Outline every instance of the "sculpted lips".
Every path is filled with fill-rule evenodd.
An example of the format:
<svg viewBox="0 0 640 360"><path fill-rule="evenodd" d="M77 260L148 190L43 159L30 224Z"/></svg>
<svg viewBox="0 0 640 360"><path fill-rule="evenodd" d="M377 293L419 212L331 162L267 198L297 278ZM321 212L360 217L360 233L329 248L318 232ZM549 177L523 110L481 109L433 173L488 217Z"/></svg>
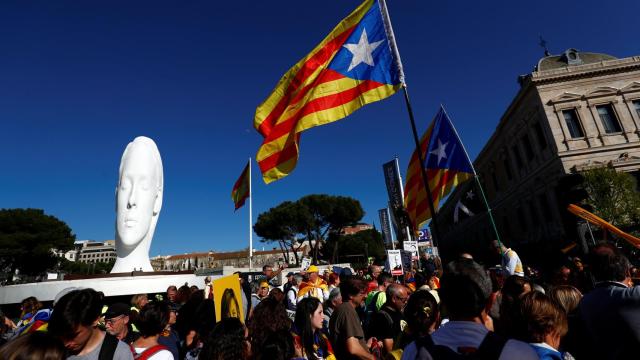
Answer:
<svg viewBox="0 0 640 360"><path fill-rule="evenodd" d="M126 227L135 227L137 225L138 221L134 219L125 219L125 223L124 221Z"/></svg>

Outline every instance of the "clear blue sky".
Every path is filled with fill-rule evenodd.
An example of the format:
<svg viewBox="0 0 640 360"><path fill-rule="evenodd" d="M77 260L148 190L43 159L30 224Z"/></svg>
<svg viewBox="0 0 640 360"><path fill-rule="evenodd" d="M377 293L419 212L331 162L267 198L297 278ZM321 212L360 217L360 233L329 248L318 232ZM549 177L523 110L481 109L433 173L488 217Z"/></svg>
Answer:
<svg viewBox="0 0 640 360"><path fill-rule="evenodd" d="M229 191L250 156L254 157L262 139L252 126L255 107L266 98L284 72L317 45L337 23L361 2L357 0L292 1L0 1L0 208L36 207L67 222L79 239L107 240L115 238L115 188L120 158L127 143L140 134L156 140L164 162L165 182L164 202L150 255L239 249L248 245L248 205L234 213ZM462 1L388 0L388 4L406 74L420 133L425 129L441 102L445 105L471 155L474 159L518 89L517 76L531 71L544 52L538 45L538 34L544 35L554 55L571 47L584 51L603 52L618 57L640 55L637 24L640 2L624 1L609 5L594 1ZM399 155L403 176L413 147L411 131L401 93L389 99L366 106L348 118L303 133L299 163L293 174L268 186L263 183L254 164L254 217L281 202L316 192L351 196L361 201L366 213L364 221L378 223L376 210L385 206L387 199L381 165Z"/></svg>

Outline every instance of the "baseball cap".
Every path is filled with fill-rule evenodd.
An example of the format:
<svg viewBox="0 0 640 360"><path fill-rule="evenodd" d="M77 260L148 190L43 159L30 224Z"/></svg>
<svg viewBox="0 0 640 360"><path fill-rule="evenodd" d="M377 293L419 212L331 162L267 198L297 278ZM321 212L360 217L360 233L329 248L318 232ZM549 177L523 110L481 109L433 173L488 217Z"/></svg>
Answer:
<svg viewBox="0 0 640 360"><path fill-rule="evenodd" d="M110 305L105 313L105 319L109 319L117 317L122 315L126 315L129 316L130 314L130 308L127 304L121 303L115 303L111 305Z"/></svg>
<svg viewBox="0 0 640 360"><path fill-rule="evenodd" d="M319 271L317 266L313 265L311 265L307 268L306 272L309 273L315 273L313 272L317 273Z"/></svg>

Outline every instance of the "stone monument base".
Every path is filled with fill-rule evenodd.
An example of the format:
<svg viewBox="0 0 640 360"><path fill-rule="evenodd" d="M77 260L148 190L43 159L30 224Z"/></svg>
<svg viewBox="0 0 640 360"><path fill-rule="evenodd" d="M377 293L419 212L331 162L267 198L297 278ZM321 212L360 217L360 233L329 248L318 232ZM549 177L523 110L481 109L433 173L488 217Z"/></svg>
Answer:
<svg viewBox="0 0 640 360"><path fill-rule="evenodd" d="M143 293L164 293L169 285L174 285L178 287L186 283L190 286L195 285L203 289L205 276L196 275L192 272L134 272L128 273L94 275L67 277L68 280L40 282L5 286L0 287L0 304L15 304L30 296L34 296L41 301L52 301L59 292L66 288L73 287L91 288L104 293L106 297L138 294ZM210 276L214 279L219 276Z"/></svg>

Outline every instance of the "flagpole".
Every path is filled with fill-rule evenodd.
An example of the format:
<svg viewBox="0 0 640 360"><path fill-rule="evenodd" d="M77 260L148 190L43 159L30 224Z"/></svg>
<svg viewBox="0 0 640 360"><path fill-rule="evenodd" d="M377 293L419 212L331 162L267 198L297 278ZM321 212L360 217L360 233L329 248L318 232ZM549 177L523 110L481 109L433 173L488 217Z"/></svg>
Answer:
<svg viewBox="0 0 640 360"><path fill-rule="evenodd" d="M253 241L252 240L253 235L252 222L252 196L253 198L251 182L252 184L251 173L252 173L251 168L251 156L249 159L249 166L248 164L249 170L249 270L251 271L252 267L253 245L252 246Z"/></svg>
<svg viewBox="0 0 640 360"><path fill-rule="evenodd" d="M420 163L420 168L423 181L429 204L434 231L433 245L437 247L437 240L440 239L440 234L437 223L435 220L436 213L435 211L430 188L428 184L426 173L424 166L424 158L423 158L412 109L409 99L408 92L402 65L398 48L396 43L394 34L385 0L379 0L381 11L386 32L389 39L390 46L399 72L399 79L402 85L405 101L409 115L411 125L416 149Z"/></svg>
<svg viewBox="0 0 640 360"><path fill-rule="evenodd" d="M475 181L480 191L484 204L487 209L489 218L496 236L496 239L500 245L500 249L502 249L502 244L499 233L492 214L492 210L488 202L476 171L464 146L462 146L465 155L473 171ZM462 143L455 127L451 121L450 124L459 142ZM443 105L441 103L441 108L445 114L448 119L450 119Z"/></svg>

